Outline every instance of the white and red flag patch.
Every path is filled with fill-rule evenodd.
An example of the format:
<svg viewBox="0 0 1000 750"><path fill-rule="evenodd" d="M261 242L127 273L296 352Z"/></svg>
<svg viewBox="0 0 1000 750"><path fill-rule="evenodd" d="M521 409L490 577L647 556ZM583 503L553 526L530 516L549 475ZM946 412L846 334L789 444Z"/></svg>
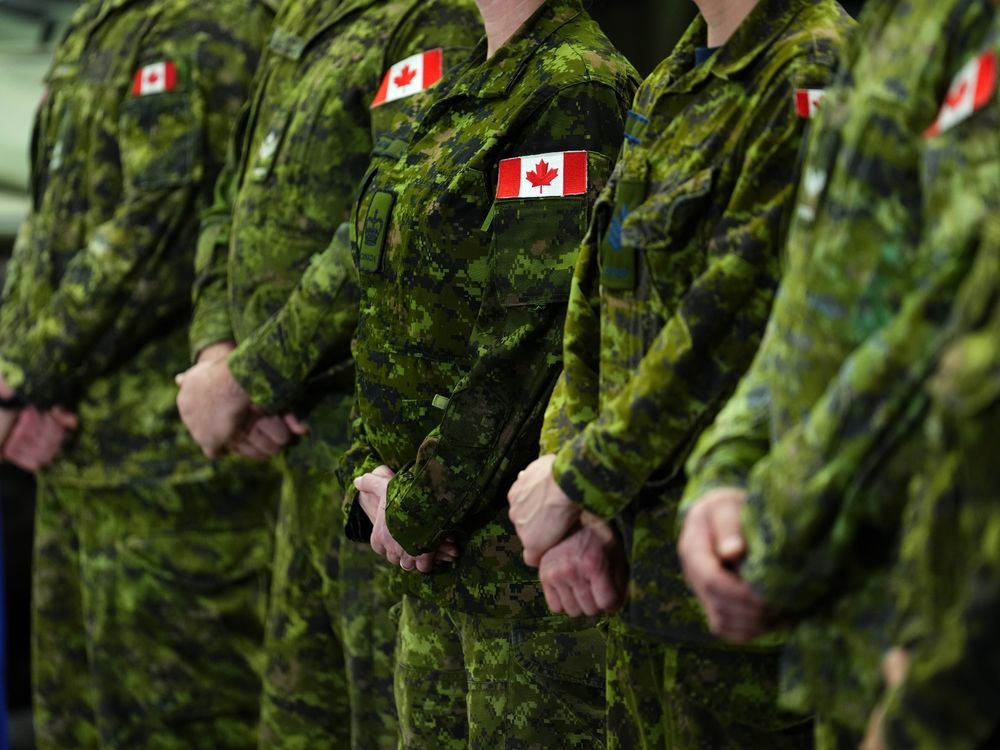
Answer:
<svg viewBox="0 0 1000 750"><path fill-rule="evenodd" d="M177 74L175 62L170 61L163 61L142 66L135 74L133 82L132 91L134 95L143 95L167 92L173 90L177 83Z"/></svg>
<svg viewBox="0 0 1000 750"><path fill-rule="evenodd" d="M554 197L584 194L587 189L587 151L566 151L505 159L500 161L496 199Z"/></svg>
<svg viewBox="0 0 1000 750"><path fill-rule="evenodd" d="M981 54L964 65L953 80L934 122L924 133L925 138L941 134L967 118L991 100L997 88L997 63L996 54L991 51Z"/></svg>
<svg viewBox="0 0 1000 750"><path fill-rule="evenodd" d="M795 89L795 103L796 111L799 117L810 119L814 117L818 111L823 99L825 93L825 89Z"/></svg>
<svg viewBox="0 0 1000 750"><path fill-rule="evenodd" d="M370 107L374 108L386 103L416 94L437 83L442 78L442 50L438 48L413 55L396 63L389 68Z"/></svg>

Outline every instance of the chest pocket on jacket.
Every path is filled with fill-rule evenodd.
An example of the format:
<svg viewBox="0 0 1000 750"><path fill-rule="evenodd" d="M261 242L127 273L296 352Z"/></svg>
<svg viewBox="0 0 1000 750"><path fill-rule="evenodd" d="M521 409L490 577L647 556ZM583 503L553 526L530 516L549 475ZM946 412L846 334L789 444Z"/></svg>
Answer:
<svg viewBox="0 0 1000 750"><path fill-rule="evenodd" d="M713 171L710 167L698 173L673 189L653 194L626 217L621 226L622 247L635 248L640 259L639 278L639 290L644 285L642 276L647 274L650 285L656 290L664 304L671 306L706 266L708 228L711 223L707 214L710 209Z"/></svg>
<svg viewBox="0 0 1000 750"><path fill-rule="evenodd" d="M200 161L203 135L196 111L195 97L189 80L182 78L179 71L175 90L158 93L136 94L130 91L121 105L119 113L119 138L124 181L126 185L147 189L163 189L200 182L204 166Z"/></svg>

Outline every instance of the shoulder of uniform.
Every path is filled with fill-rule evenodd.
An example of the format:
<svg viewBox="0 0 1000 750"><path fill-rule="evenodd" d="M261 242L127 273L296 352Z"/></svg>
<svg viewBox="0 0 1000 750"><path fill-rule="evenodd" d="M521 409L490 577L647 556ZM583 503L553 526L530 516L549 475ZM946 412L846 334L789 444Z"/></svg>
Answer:
<svg viewBox="0 0 1000 750"><path fill-rule="evenodd" d="M619 51L592 20L588 19L585 23L571 23L573 27L558 35L554 35L536 52L537 72L541 75L557 74L559 79L566 85L585 82L607 85L622 90L634 90L640 80L638 73L625 56Z"/></svg>
<svg viewBox="0 0 1000 750"><path fill-rule="evenodd" d="M841 52L856 27L856 23L839 4L830 0L823 0L813 3L805 3L783 32L773 42L768 57L777 64L817 65L832 69L836 67Z"/></svg>
<svg viewBox="0 0 1000 750"><path fill-rule="evenodd" d="M821 89L831 82L838 67L842 51L854 27L854 22L837 3L824 0L814 3L807 3L783 32L772 43L750 73L759 92L768 90Z"/></svg>
<svg viewBox="0 0 1000 750"><path fill-rule="evenodd" d="M252 32L256 35L260 33L260 25L262 21L270 23L274 17L276 8L280 3L267 0L213 0L209 2L191 2L187 0L165 0L161 5L161 20L156 26L156 33L161 36L182 40L193 37L211 37L222 32L222 39L237 32Z"/></svg>

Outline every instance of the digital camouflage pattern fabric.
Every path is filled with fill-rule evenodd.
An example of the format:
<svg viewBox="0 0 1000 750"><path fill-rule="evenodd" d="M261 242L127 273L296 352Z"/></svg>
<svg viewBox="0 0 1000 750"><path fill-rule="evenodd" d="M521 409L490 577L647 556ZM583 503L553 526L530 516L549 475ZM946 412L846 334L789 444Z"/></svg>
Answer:
<svg viewBox="0 0 1000 750"><path fill-rule="evenodd" d="M194 353L218 340L238 343L229 359L230 369L258 406L275 413L294 411L309 422L310 432L286 450L281 463L285 478L276 543L276 566L266 648L268 656L262 715L262 747L294 749L329 745L359 748L395 748L396 738L391 689L391 657L394 635L386 604L393 570L362 545L339 544L343 526L337 471L346 445L354 383L349 344L357 316L358 290L346 235L331 241L347 214L368 162L374 140L409 117L430 94L395 88L383 104L375 104L383 78L391 84L417 77L421 53L435 50L437 69L444 73L466 56L481 33L481 22L472 0L309 1L285 3L278 14L236 142L239 148L218 187L216 204L203 223L198 253L191 341Z"/></svg>
<svg viewBox="0 0 1000 750"><path fill-rule="evenodd" d="M766 734L801 722L802 718L774 711L778 653L747 649L743 657L709 635L700 608L683 581L674 543L677 506L684 482L683 462L700 432L720 408L751 361L765 325L780 271L780 258L797 180L802 137L808 120L796 111L797 92L822 90L833 76L838 50L852 22L839 5L798 0L766 0L757 4L726 44L698 66L695 49L706 44L706 23L698 17L671 55L642 84L630 113L622 152L610 183L601 196L575 273L564 342L564 368L548 408L541 439L542 453L556 453L552 476L570 498L605 518L616 518L629 554L630 582L615 655L609 665L609 726L617 746L722 747L718 742L781 744L782 736ZM663 663L678 660L715 662L733 678L744 672L755 675L757 701L719 703L717 714L669 699L670 668ZM641 646L643 637L671 644L710 644L707 652ZM658 710L638 710L636 702L650 701ZM802 744L801 728L785 741Z"/></svg>
<svg viewBox="0 0 1000 750"><path fill-rule="evenodd" d="M204 479L216 473L176 416L174 374L185 369L192 261L197 225L191 218L208 203L236 114L246 95L248 80L270 22L259 3L248 0L209 2L200 10L168 0L95 2L80 7L47 75L47 93L36 120L32 154L32 208L8 269L0 316L0 371L11 386L34 405L64 404L79 412L81 427L47 475L61 482L107 486L135 481ZM159 69L167 86L139 88L140 75L155 76Z"/></svg>
<svg viewBox="0 0 1000 750"><path fill-rule="evenodd" d="M258 747L261 653L272 553L267 507L246 500L259 490L260 478L250 475L198 482L94 489L39 481L35 534L32 641L35 742L39 749L253 750Z"/></svg>
<svg viewBox="0 0 1000 750"><path fill-rule="evenodd" d="M746 649L709 648L704 646L669 645L645 636L626 625L620 617L611 620L607 644L608 748L612 750L683 748L715 748L736 750L746 748L804 749L813 747L813 723L781 709L776 702L777 664L773 648L750 652Z"/></svg>
<svg viewBox="0 0 1000 750"><path fill-rule="evenodd" d="M412 554L432 548L448 534L462 541L462 557L452 570L428 576L407 576L417 594L464 610L523 616L548 614L535 571L522 564L520 545L506 516L505 494L517 471L534 454L542 413L559 368L561 335L570 278L590 207L610 170L611 159L620 144L625 106L635 88L635 73L574 0L549 1L494 57L484 61L485 42L447 79L418 123L378 143L351 226L362 288L361 316L353 347L358 370L358 419L348 467L350 478L385 463L397 473L389 485L387 520L394 537ZM588 191L570 197L494 199L502 159L570 152L587 151ZM369 539L371 525L349 491L347 529L354 538Z"/></svg>
<svg viewBox="0 0 1000 750"><path fill-rule="evenodd" d="M407 595L403 597L399 621L400 642L396 680L397 694L420 696L427 704L402 715L401 747L406 748L439 748L449 750L508 748L604 748L604 705L593 697L603 695L604 633L589 620L584 623L559 615L515 621L447 610L431 602Z"/></svg>
<svg viewBox="0 0 1000 750"><path fill-rule="evenodd" d="M1000 508L996 486L996 468L989 447L998 423L997 365L1000 360L997 295L1000 285L1000 222L996 221L1000 190L1000 105L997 94L998 25L995 18L988 41L965 61L943 98L937 126L926 132L921 149L921 180L928 209L924 240L940 257L931 269L941 280L924 284L920 310L933 305L947 313L944 323L924 331L911 320L925 321L910 302L894 325L912 352L914 340L925 340L925 355L910 360L920 364L908 379L911 389L922 385L929 407L922 420L901 439L921 442L925 451L910 485L910 499L903 517L900 559L891 579L902 625L894 640L906 649L910 662L904 680L884 697L883 741L890 749L987 748L1000 745L1000 699L994 677L1000 667L1000 652L995 643L995 627L1000 611Z"/></svg>
<svg viewBox="0 0 1000 750"><path fill-rule="evenodd" d="M194 4L175 0L84 2L73 17L47 76L47 92L37 115L32 149L32 208L10 264L0 314L0 371L30 404L62 404L79 413L80 424L55 464L40 476L35 533L33 659L37 743L40 748L256 748L261 647L269 565L271 505L246 498L245 487L268 481L250 468L208 463L176 417L174 374L184 369L197 213L208 204L234 119L243 101L273 14L257 1L219 0Z"/></svg>
<svg viewBox="0 0 1000 750"><path fill-rule="evenodd" d="M690 500L719 485L745 486L751 491L744 524L750 551L741 571L779 613L796 620L784 664L784 703L794 708L818 710L830 743L857 744L877 694L881 653L890 643L892 610L886 572L896 553L899 522L910 471L920 457L915 446L894 439L923 408L921 399L900 397L881 403L885 390L913 359L886 357L881 332L934 274L935 249L920 242L925 216L919 166L923 134L935 121L941 100L958 69L979 49L993 14L992 6L976 2L931 3L902 1L867 3L837 82L827 93L812 132L788 244L788 265L762 345L753 365L688 462ZM922 314L932 322L938 313L930 306Z"/></svg>
<svg viewBox="0 0 1000 750"><path fill-rule="evenodd" d="M468 731L456 739L471 748L558 746L569 736L589 738L582 748L603 745L603 685L558 677L552 660L600 674L604 651L593 648L601 640L592 623L552 617L546 607L536 572L522 564L520 545L506 515L506 493L518 469L534 456L543 410L560 366L560 342L571 273L590 210L621 140L624 112L636 86L635 72L585 13L579 0L550 0L487 60L485 40L444 82L418 121L379 141L351 222L362 292L361 313L353 347L357 370L357 420L345 477L347 481L385 463L397 473L388 485L387 527L411 554L434 548L447 535L460 541L461 557L450 569L426 575L411 572L402 577L406 592L397 657L397 704L404 747L449 747L456 742L452 722L437 720L442 670L460 671L447 682L458 693L446 703L461 713ZM353 538L370 539L371 526L351 490L347 496L347 531ZM524 730L531 725L531 744L511 726L504 732L501 696L527 696L508 716ZM559 629L558 643L522 658L514 645L551 632ZM424 605L419 620L406 616L408 601Z"/></svg>

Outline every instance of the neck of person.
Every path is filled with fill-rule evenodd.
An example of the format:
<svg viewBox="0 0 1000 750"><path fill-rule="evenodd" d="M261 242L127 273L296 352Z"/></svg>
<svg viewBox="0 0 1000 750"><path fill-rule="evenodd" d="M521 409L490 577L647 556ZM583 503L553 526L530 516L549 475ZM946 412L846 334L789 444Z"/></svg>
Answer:
<svg viewBox="0 0 1000 750"><path fill-rule="evenodd" d="M706 45L713 48L720 47L724 45L755 6L758 0L694 0L702 16L706 22L708 31Z"/></svg>
<svg viewBox="0 0 1000 750"><path fill-rule="evenodd" d="M483 20L487 39L487 58L492 57L501 46L508 41L527 20L544 4L546 0L476 0L478 8Z"/></svg>

